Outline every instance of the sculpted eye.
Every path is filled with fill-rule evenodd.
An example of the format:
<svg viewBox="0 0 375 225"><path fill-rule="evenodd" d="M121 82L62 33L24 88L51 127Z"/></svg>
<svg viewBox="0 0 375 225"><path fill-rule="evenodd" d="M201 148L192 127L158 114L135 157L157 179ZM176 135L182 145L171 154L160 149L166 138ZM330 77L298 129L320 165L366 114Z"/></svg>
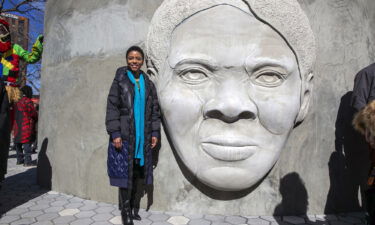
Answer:
<svg viewBox="0 0 375 225"><path fill-rule="evenodd" d="M203 70L195 69L190 69L188 70L182 71L179 75L182 80L186 83L193 85L199 84L204 82L208 80L208 76L206 74Z"/></svg>
<svg viewBox="0 0 375 225"><path fill-rule="evenodd" d="M257 74L254 74L251 79L256 85L258 85L266 87L276 87L282 84L285 79L285 77L281 74L277 73L279 72L267 71L269 72L261 72Z"/></svg>

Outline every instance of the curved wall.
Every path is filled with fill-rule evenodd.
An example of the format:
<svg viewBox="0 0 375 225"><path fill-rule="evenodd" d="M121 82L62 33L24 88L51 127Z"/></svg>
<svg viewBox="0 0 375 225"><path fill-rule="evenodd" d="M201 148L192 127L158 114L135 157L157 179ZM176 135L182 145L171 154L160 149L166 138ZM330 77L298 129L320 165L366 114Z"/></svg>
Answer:
<svg viewBox="0 0 375 225"><path fill-rule="evenodd" d="M155 172L155 182L153 190L148 189L148 195L143 198L143 207L150 203L153 210L179 211L190 213L217 213L251 215L292 214L320 214L326 212L358 211L361 204L360 194L360 185L364 182L368 165L366 150L350 129L350 111L348 104L355 74L363 67L375 60L375 2L371 0L362 1L354 0L300 0L299 2L309 18L317 41L317 62L315 68L313 103L308 116L302 124L295 128L278 162L269 174L255 189L230 195L223 193L217 193L202 186L192 178L174 155L164 134ZM124 53L129 46L140 43L143 47L152 15L163 0L120 0L102 1L68 0L64 1L48 0L45 19L45 50L43 54L43 62L39 134L40 158L38 170L40 183L48 185L49 181L44 174L51 174L52 189L58 191L100 201L117 202L117 188L110 187L106 173L106 148L108 140L104 125L106 99L116 68L124 64Z"/></svg>

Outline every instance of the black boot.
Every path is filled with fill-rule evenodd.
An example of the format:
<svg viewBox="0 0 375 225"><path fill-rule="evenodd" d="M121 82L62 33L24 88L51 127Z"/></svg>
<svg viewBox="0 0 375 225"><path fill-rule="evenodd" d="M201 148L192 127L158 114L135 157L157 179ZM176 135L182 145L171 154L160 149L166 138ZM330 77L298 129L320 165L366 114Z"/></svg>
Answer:
<svg viewBox="0 0 375 225"><path fill-rule="evenodd" d="M119 207L121 211L121 213L122 221L123 225L133 225L132 215L131 211L129 194L129 190L124 188L120 188L119 193Z"/></svg>

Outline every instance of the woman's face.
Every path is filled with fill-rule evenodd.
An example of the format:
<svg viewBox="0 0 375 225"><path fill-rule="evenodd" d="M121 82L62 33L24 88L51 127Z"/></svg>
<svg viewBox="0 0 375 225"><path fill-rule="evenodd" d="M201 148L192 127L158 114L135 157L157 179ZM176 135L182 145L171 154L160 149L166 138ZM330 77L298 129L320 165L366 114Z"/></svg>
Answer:
<svg viewBox="0 0 375 225"><path fill-rule="evenodd" d="M142 66L144 61L141 53L137 51L131 51L127 56L127 64L131 71L136 72L140 70Z"/></svg>
<svg viewBox="0 0 375 225"><path fill-rule="evenodd" d="M231 191L241 190L252 186L265 176L276 162L293 126L300 108L301 79L295 55L279 34L253 16L231 6L218 6L195 15L185 21L173 31L169 56L158 79L157 86L166 126L176 151L189 170L202 182L216 189Z"/></svg>

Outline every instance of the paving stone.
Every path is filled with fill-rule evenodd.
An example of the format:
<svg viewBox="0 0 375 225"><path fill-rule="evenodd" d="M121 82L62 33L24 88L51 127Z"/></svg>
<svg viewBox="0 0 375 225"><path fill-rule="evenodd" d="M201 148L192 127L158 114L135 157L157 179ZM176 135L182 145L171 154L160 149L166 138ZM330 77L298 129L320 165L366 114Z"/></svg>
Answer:
<svg viewBox="0 0 375 225"><path fill-rule="evenodd" d="M7 215L5 216L0 218L0 223L6 223L4 224L9 223L10 223L20 219L21 218L17 215Z"/></svg>
<svg viewBox="0 0 375 225"><path fill-rule="evenodd" d="M98 206L103 207L110 207L114 205L107 203L101 202L97 204Z"/></svg>
<svg viewBox="0 0 375 225"><path fill-rule="evenodd" d="M203 218L203 215L199 214L184 214L184 216L190 219L199 219Z"/></svg>
<svg viewBox="0 0 375 225"><path fill-rule="evenodd" d="M79 208L82 212L83 211L94 210L99 207L97 204L86 204L82 206Z"/></svg>
<svg viewBox="0 0 375 225"><path fill-rule="evenodd" d="M59 212L60 217L61 216L72 216L80 212L78 209L65 209Z"/></svg>
<svg viewBox="0 0 375 225"><path fill-rule="evenodd" d="M9 224L14 225L26 225L31 224L35 222L36 222L35 218L22 218L24 219L17 220Z"/></svg>
<svg viewBox="0 0 375 225"><path fill-rule="evenodd" d="M210 224L212 225L231 225L227 222L214 222L212 223Z"/></svg>
<svg viewBox="0 0 375 225"><path fill-rule="evenodd" d="M102 221L100 222L95 222L90 225L114 225L111 223L106 221Z"/></svg>
<svg viewBox="0 0 375 225"><path fill-rule="evenodd" d="M38 221L38 222L31 224L34 225L55 225L50 221Z"/></svg>
<svg viewBox="0 0 375 225"><path fill-rule="evenodd" d="M251 218L247 220L247 224L256 225L268 225L271 223L260 218Z"/></svg>
<svg viewBox="0 0 375 225"><path fill-rule="evenodd" d="M49 213L55 212L59 212L65 209L61 206L53 206L51 207L50 207L44 210L44 212Z"/></svg>
<svg viewBox="0 0 375 225"><path fill-rule="evenodd" d="M231 224L242 224L246 223L247 219L244 218L239 216L229 216L225 218L225 221Z"/></svg>
<svg viewBox="0 0 375 225"><path fill-rule="evenodd" d="M57 218L53 220L53 223L56 224L69 224L71 222L76 220L76 217L72 216L64 216Z"/></svg>
<svg viewBox="0 0 375 225"><path fill-rule="evenodd" d="M31 210L43 210L48 208L51 207L49 204L39 204L35 205L29 208Z"/></svg>
<svg viewBox="0 0 375 225"><path fill-rule="evenodd" d="M113 207L106 206L104 207L100 207L94 210L98 213L109 213L115 210L115 208Z"/></svg>
<svg viewBox="0 0 375 225"><path fill-rule="evenodd" d="M64 208L69 209L77 209L83 206L83 203L70 203L65 205L64 204Z"/></svg>
<svg viewBox="0 0 375 225"><path fill-rule="evenodd" d="M121 225L122 223L121 216L117 216L113 217L113 218L108 221L113 224L117 224Z"/></svg>
<svg viewBox="0 0 375 225"><path fill-rule="evenodd" d="M169 216L168 216L164 214L152 214L152 215L148 217L148 219L155 222L160 221L164 221L168 220Z"/></svg>
<svg viewBox="0 0 375 225"><path fill-rule="evenodd" d="M54 213L46 213L42 215L41 215L37 217L36 216L37 221L50 221L60 216L58 215L60 214Z"/></svg>
<svg viewBox="0 0 375 225"><path fill-rule="evenodd" d="M76 214L75 213L75 217L80 218L88 218L94 216L96 213L93 211L82 211L80 212Z"/></svg>
<svg viewBox="0 0 375 225"><path fill-rule="evenodd" d="M95 221L107 221L111 219L112 217L113 219L113 215L109 213L99 213L101 214L97 214L91 218Z"/></svg>
<svg viewBox="0 0 375 225"><path fill-rule="evenodd" d="M85 219L79 219L74 221L69 224L71 225L88 225L93 223L94 221L92 219L88 218L83 218Z"/></svg>
<svg viewBox="0 0 375 225"><path fill-rule="evenodd" d="M353 224L360 223L361 223L361 219L353 217L347 216L338 216L338 218L341 222L342 221Z"/></svg>
<svg viewBox="0 0 375 225"><path fill-rule="evenodd" d="M283 221L293 224L301 224L305 223L305 219L301 217L293 216L284 216L283 219Z"/></svg>
<svg viewBox="0 0 375 225"><path fill-rule="evenodd" d="M11 210L6 213L6 215L20 215L26 212L28 212L28 209L26 208L15 208Z"/></svg>
<svg viewBox="0 0 375 225"><path fill-rule="evenodd" d="M152 224L152 221L151 221L147 219L143 219L143 217L141 221L136 220L132 221L134 222L134 225L148 225Z"/></svg>
<svg viewBox="0 0 375 225"><path fill-rule="evenodd" d="M65 200L60 200L50 203L51 206L63 206L67 204L69 204L69 202Z"/></svg>
<svg viewBox="0 0 375 225"><path fill-rule="evenodd" d="M21 215L22 218L34 218L43 214L43 212L41 211L31 211L27 212Z"/></svg>
<svg viewBox="0 0 375 225"><path fill-rule="evenodd" d="M168 222L171 224L176 225L183 225L187 224L190 220L187 218L183 216L174 216L170 217L167 221Z"/></svg>
<svg viewBox="0 0 375 225"><path fill-rule="evenodd" d="M149 210L150 213L153 214L164 214L164 212L162 211Z"/></svg>
<svg viewBox="0 0 375 225"><path fill-rule="evenodd" d="M74 197L70 199L69 198L69 202L74 203L82 203L84 200L78 197Z"/></svg>
<svg viewBox="0 0 375 225"><path fill-rule="evenodd" d="M188 224L191 225L210 225L211 223L211 222L205 219L194 219L190 220Z"/></svg>
<svg viewBox="0 0 375 225"><path fill-rule="evenodd" d="M205 218L206 219L210 221L217 222L224 222L225 217L221 215L206 215Z"/></svg>
<svg viewBox="0 0 375 225"><path fill-rule="evenodd" d="M153 225L172 225L170 223L163 221L158 221L160 222L155 222L151 224Z"/></svg>
<svg viewBox="0 0 375 225"><path fill-rule="evenodd" d="M98 204L98 202L93 200L89 200L85 199L87 200L83 199L83 203L86 204Z"/></svg>

